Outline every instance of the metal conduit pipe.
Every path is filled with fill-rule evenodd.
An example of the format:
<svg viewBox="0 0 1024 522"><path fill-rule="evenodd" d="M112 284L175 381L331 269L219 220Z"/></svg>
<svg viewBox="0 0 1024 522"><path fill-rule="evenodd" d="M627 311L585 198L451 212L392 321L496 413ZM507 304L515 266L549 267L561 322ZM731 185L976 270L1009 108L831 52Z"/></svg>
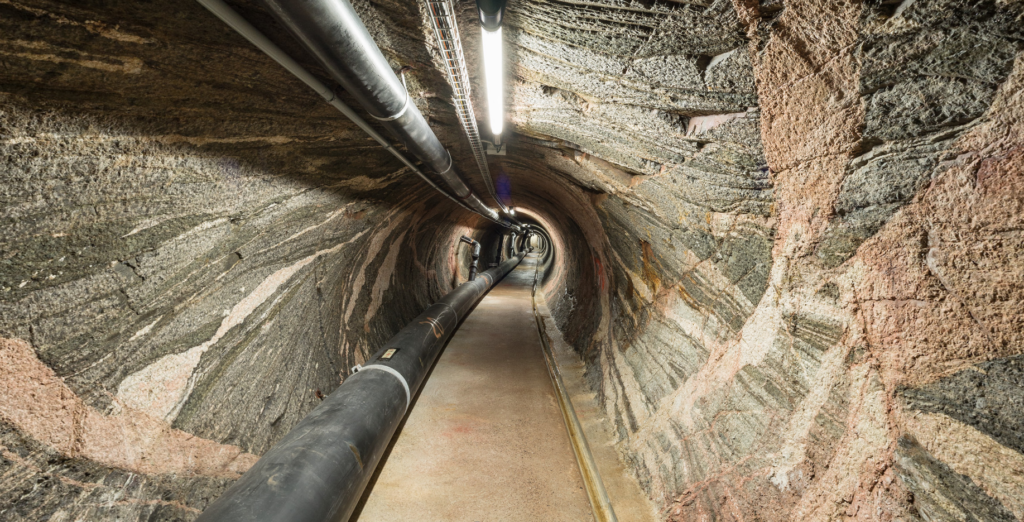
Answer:
<svg viewBox="0 0 1024 522"><path fill-rule="evenodd" d="M481 247L480 243L466 236L461 236L460 242L466 243L472 246L472 259L468 281L473 281L476 276Z"/></svg>
<svg viewBox="0 0 1024 522"><path fill-rule="evenodd" d="M337 98L333 91L317 79L230 7L221 0L196 0L202 5L254 45L315 91L329 103L354 123L420 177L431 187L469 211L480 214L496 223L507 226L504 222L498 220L487 214L482 214L454 197L435 183L346 104Z"/></svg>
<svg viewBox="0 0 1024 522"><path fill-rule="evenodd" d="M471 208L498 221L498 213L486 206L466 184L456 170L450 153L438 139L412 100L407 90L382 54L348 0L262 0L270 11L356 100L373 117L394 133L413 154L437 173L451 189L455 196L461 199Z"/></svg>
<svg viewBox="0 0 1024 522"><path fill-rule="evenodd" d="M511 223L522 225L514 218L514 214L497 195L489 169L486 152L481 140L473 107L471 101L470 82L456 17L452 0L426 0L428 14L432 24L446 75L453 92L452 102L474 154L481 176L490 195Z"/></svg>
<svg viewBox="0 0 1024 522"><path fill-rule="evenodd" d="M477 279L463 284L429 307L381 347L376 353L295 427L199 516L196 522L340 522L350 517L389 442L442 348L478 300L520 263L524 253L480 274Z"/></svg>

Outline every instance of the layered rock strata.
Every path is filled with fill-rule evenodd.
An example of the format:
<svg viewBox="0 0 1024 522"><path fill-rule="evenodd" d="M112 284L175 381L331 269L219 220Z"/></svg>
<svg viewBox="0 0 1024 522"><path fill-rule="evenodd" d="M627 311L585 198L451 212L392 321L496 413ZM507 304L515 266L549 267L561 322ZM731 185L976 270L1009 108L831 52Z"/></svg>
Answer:
<svg viewBox="0 0 1024 522"><path fill-rule="evenodd" d="M1004 2L687 2L673 4L542 2L515 10L517 57L513 117L523 131L577 164L577 170L554 168L591 195L602 226L593 261L607 277L607 298L582 303L582 317L598 315L594 328L568 336L589 364L592 383L619 428L619 449L669 520L760 520L907 519L1010 520L1022 518L1021 454L1012 427L1024 397L1016 369L1021 347L1019 220L1021 205L1021 4ZM560 326L573 331L579 323L562 314ZM672 64L646 73L649 61Z"/></svg>
<svg viewBox="0 0 1024 522"><path fill-rule="evenodd" d="M1022 333L1024 174L1024 3L1008 0L795 0L579 1L530 0L511 3L507 22L509 155L491 158L491 172L526 218L545 227L557 250L542 285L557 326L587 365L587 377L617 432L617 449L666 520L1024 520ZM402 324L467 275L468 259L455 238L471 233L493 252L499 232L432 193L391 157L194 2L73 4L46 0L0 1L0 199L0 378L0 519L191 519ZM478 193L487 194L454 115L422 4L390 1L355 5L394 68L405 66L410 93ZM473 5L457 3L478 113L484 115ZM254 1L231 3L316 74L322 73Z"/></svg>

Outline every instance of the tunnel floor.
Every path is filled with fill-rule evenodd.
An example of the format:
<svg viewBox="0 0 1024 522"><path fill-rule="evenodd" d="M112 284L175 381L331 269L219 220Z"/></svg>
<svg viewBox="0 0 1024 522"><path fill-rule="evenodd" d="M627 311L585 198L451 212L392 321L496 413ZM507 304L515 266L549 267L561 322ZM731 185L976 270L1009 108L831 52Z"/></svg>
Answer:
<svg viewBox="0 0 1024 522"><path fill-rule="evenodd" d="M584 521L594 519L547 370L532 309L531 290L538 256L532 253L479 303L451 340L423 388L355 520L366 522L405 520L434 521Z"/></svg>

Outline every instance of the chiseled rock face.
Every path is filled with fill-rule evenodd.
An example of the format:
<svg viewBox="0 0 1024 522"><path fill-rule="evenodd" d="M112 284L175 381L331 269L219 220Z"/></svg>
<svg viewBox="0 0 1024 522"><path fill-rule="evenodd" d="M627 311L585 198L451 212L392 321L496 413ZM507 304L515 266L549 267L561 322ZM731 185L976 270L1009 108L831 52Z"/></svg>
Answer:
<svg viewBox="0 0 1024 522"><path fill-rule="evenodd" d="M508 63L508 156L492 158L491 171L524 215L547 228L557 252L541 286L563 335L587 362L589 380L616 428L620 453L667 520L1024 520L1024 367L1024 261L1024 3L1012 0L780 0L594 1L512 0L505 28ZM0 519L190 519L311 409L384 340L467 274L467 252L454 242L463 233L485 240L485 261L496 231L434 194L346 120L192 1L86 4L25 0L0 6L0 360ZM410 93L477 192L486 193L456 119L422 2L354 3L393 67L406 66ZM477 115L486 115L473 2L458 3ZM231 3L316 74L321 72L254 1Z"/></svg>
<svg viewBox="0 0 1024 522"><path fill-rule="evenodd" d="M591 381L618 428L620 453L670 520L825 520L840 519L1011 520L1024 518L1024 456L1017 433L1024 391L1018 360L1022 352L1021 219L1024 201L1023 5L1018 2L902 1L710 1L702 2L519 2L511 4L512 84L510 118L532 146L547 148L549 170L589 194L601 226L592 251L600 296L554 313L589 366Z"/></svg>
<svg viewBox="0 0 1024 522"><path fill-rule="evenodd" d="M319 402L388 337L468 274L467 254L455 243L460 234L483 235L477 220L432 192L357 128L195 2L82 4L41 1L0 4L0 258L0 520L180 520L193 518ZM385 16L362 4L377 33L388 34L388 56L430 60L421 38L409 40ZM303 54L251 4L240 6L296 56ZM417 95L421 110L431 113L431 100ZM391 12L418 16L416 5Z"/></svg>

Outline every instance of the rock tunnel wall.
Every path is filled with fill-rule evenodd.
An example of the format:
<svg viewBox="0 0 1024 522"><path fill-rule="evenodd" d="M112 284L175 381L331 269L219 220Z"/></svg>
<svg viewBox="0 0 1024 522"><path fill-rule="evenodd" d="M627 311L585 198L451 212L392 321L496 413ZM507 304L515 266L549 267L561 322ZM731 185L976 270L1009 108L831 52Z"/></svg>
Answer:
<svg viewBox="0 0 1024 522"><path fill-rule="evenodd" d="M668 520L1005 520L1024 519L1022 339L1024 132L1024 3L1005 0L826 1L820 0L565 1L516 0L508 17L509 119L516 133L490 170L511 182L514 204L548 231L558 251L542 287L560 330L587 363L588 379L616 428L619 452ZM469 272L462 233L484 241L483 266L497 231L432 192L334 110L190 0L160 3L0 0L0 218L4 232L0 252L0 516L17 520L191 519L342 380L350 368ZM419 2L355 2L372 34L396 69L403 65L415 101L478 193L486 194L455 116ZM231 3L314 73L325 76L253 1ZM470 72L478 70L472 2L458 3ZM483 114L481 78L473 75L477 114Z"/></svg>
<svg viewBox="0 0 1024 522"><path fill-rule="evenodd" d="M845 519L1011 520L1023 518L1022 448L1015 434L1024 393L1021 386L1020 241L1022 161L1022 12L1020 2L837 2L783 1L595 4L568 2L519 2L510 17L516 46L512 118L519 130L562 157L545 163L589 194L601 225L599 241L588 240L609 281L603 298L581 301L582 316L598 316L596 331L569 337L587 362L592 382L619 431L619 450L670 520L824 520ZM560 327L573 329L562 302Z"/></svg>
<svg viewBox="0 0 1024 522"><path fill-rule="evenodd" d="M481 237L487 227L426 187L353 125L193 1L160 4L28 2L0 2L0 219L3 232L0 260L0 452L0 518L7 520L190 520L310 410L388 337L468 275L468 252L456 242L462 233ZM390 19L372 19L394 32L388 52L429 58L420 40L403 39ZM451 113L438 132L459 132ZM430 113L430 98L419 97L420 110Z"/></svg>

